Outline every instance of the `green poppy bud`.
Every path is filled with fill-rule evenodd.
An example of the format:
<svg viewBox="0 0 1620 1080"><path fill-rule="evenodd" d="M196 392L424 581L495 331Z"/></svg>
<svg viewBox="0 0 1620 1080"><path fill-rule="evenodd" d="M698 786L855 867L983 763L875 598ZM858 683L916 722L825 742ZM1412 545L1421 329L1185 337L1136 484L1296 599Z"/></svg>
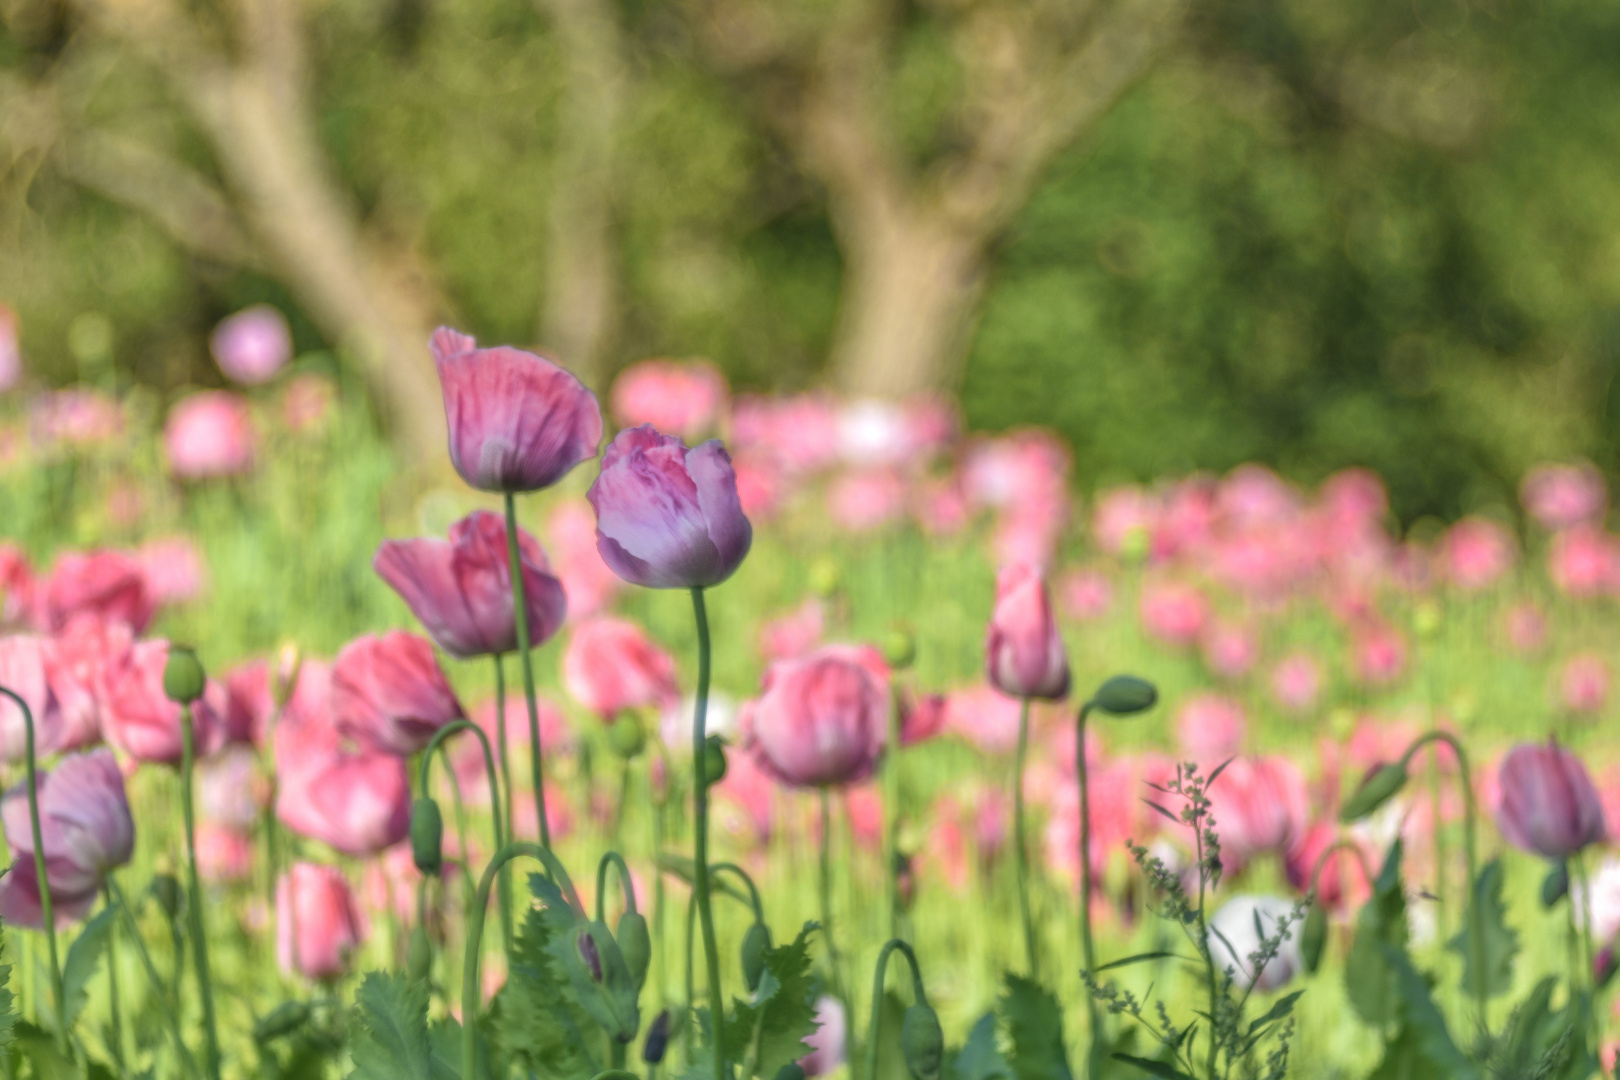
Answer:
<svg viewBox="0 0 1620 1080"><path fill-rule="evenodd" d="M442 849L443 827L442 815L435 800L428 795L417 799L413 805L410 829L413 856L416 867L424 876L437 876L442 870Z"/></svg>
<svg viewBox="0 0 1620 1080"><path fill-rule="evenodd" d="M796 1062L791 1062L781 1067L773 1080L806 1080L805 1070Z"/></svg>
<svg viewBox="0 0 1620 1080"><path fill-rule="evenodd" d="M741 964L747 988L751 993L757 991L765 966L766 955L771 947L771 939L769 929L764 923L756 921L747 932L741 946Z"/></svg>
<svg viewBox="0 0 1620 1080"><path fill-rule="evenodd" d="M639 755L645 747L646 735L638 717L627 713L619 717L608 730L609 742L616 753L622 758L631 759Z"/></svg>
<svg viewBox="0 0 1620 1080"><path fill-rule="evenodd" d="M158 874L152 879L150 887L152 894L167 917L172 921L179 916L183 900L183 891L177 879L170 874Z"/></svg>
<svg viewBox="0 0 1620 1080"><path fill-rule="evenodd" d="M920 1000L907 1010L902 1025L902 1044L905 1062L913 1080L939 1080L944 1056L944 1036L935 1010Z"/></svg>
<svg viewBox="0 0 1620 1080"><path fill-rule="evenodd" d="M661 1063L666 1052L670 1036L671 1022L671 1012L666 1008L657 1015L649 1027L644 1041L642 1055L645 1064L654 1065Z"/></svg>
<svg viewBox="0 0 1620 1080"><path fill-rule="evenodd" d="M1300 943L1301 955L1306 971L1313 974L1317 971L1324 951L1328 928L1327 916L1321 904L1313 904L1306 915L1301 932Z"/></svg>
<svg viewBox="0 0 1620 1080"><path fill-rule="evenodd" d="M1570 881L1569 869L1566 860L1557 860L1550 868L1541 885L1540 896L1543 906L1550 909L1568 894Z"/></svg>
<svg viewBox="0 0 1620 1080"><path fill-rule="evenodd" d="M1116 716L1127 716L1151 708L1157 701L1157 688L1148 681L1130 675L1117 675L1105 681L1092 698L1092 705L1101 711Z"/></svg>
<svg viewBox="0 0 1620 1080"><path fill-rule="evenodd" d="M709 735L705 743L704 766L704 775L707 786L712 786L722 780L726 774L727 766L723 740L717 735Z"/></svg>
<svg viewBox="0 0 1620 1080"><path fill-rule="evenodd" d="M1408 780L1407 768L1400 764L1385 764L1371 770L1355 793L1341 807L1340 821L1347 824L1363 819L1377 810L1402 789Z"/></svg>
<svg viewBox="0 0 1620 1080"><path fill-rule="evenodd" d="M163 673L163 690L169 700L180 703L190 703L202 698L206 685L206 675L194 651L189 647L170 643Z"/></svg>
<svg viewBox="0 0 1620 1080"><path fill-rule="evenodd" d="M889 629L882 642L882 652L885 660L894 671L902 671L911 667L915 659L916 651L915 638L908 627L897 625Z"/></svg>
<svg viewBox="0 0 1620 1080"><path fill-rule="evenodd" d="M431 943L426 932L420 925L412 930L408 941L407 956L407 973L412 980L419 981L427 979L430 975L433 956Z"/></svg>
<svg viewBox="0 0 1620 1080"><path fill-rule="evenodd" d="M626 912L621 915L616 928L615 937L628 969L638 990L644 985L651 961L651 942L647 920L638 912Z"/></svg>
<svg viewBox="0 0 1620 1080"><path fill-rule="evenodd" d="M293 1033L306 1022L310 1014L309 1005L300 1001L286 1001L277 1006L270 1012L255 1023L252 1032L255 1041L262 1044L276 1038Z"/></svg>
<svg viewBox="0 0 1620 1080"><path fill-rule="evenodd" d="M829 558L823 557L813 563L809 572L809 586L812 592L821 597L826 598L836 593L840 587L842 574L838 563Z"/></svg>
<svg viewBox="0 0 1620 1080"><path fill-rule="evenodd" d="M554 940L548 951L561 962L580 1005L616 1042L627 1043L633 1039L640 1026L638 991L623 953L606 925L600 922L579 920L574 927Z"/></svg>

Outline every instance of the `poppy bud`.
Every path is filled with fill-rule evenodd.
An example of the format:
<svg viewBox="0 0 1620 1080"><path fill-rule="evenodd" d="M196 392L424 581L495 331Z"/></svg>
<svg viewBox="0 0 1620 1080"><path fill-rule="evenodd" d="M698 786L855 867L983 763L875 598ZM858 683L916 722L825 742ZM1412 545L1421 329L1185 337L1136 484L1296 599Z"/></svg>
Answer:
<svg viewBox="0 0 1620 1080"><path fill-rule="evenodd" d="M194 651L188 647L170 643L162 679L165 696L172 701L185 704L202 698L206 685L206 675Z"/></svg>
<svg viewBox="0 0 1620 1080"><path fill-rule="evenodd" d="M934 1009L920 1000L907 1010L902 1024L902 1044L905 1062L913 1080L938 1080L941 1074L944 1052L944 1039L940 1023Z"/></svg>
<svg viewBox="0 0 1620 1080"><path fill-rule="evenodd" d="M167 874L157 874L152 880L150 887L152 894L167 917L171 920L177 918L181 908L183 894L180 884L174 876Z"/></svg>
<svg viewBox="0 0 1620 1080"><path fill-rule="evenodd" d="M1092 698L1092 704L1101 711L1116 716L1126 716L1151 708L1157 701L1157 689L1152 683L1134 676L1118 675L1106 680Z"/></svg>
<svg viewBox="0 0 1620 1080"><path fill-rule="evenodd" d="M1306 915L1300 936L1300 951L1306 972L1314 974L1317 970L1323 954L1327 935L1327 918L1324 908L1319 904L1313 904Z"/></svg>
<svg viewBox="0 0 1620 1080"><path fill-rule="evenodd" d="M410 829L413 857L417 869L425 876L437 876L442 870L442 845L443 827L442 816L435 800L428 795L417 799L413 805Z"/></svg>
<svg viewBox="0 0 1620 1080"><path fill-rule="evenodd" d="M711 786L720 782L727 773L727 765L723 741L719 735L709 735L706 741L704 759L704 774L706 785Z"/></svg>
<svg viewBox="0 0 1620 1080"><path fill-rule="evenodd" d="M419 981L427 979L431 972L432 958L432 948L427 933L420 925L413 929L409 938L407 952L407 973L412 980Z"/></svg>
<svg viewBox="0 0 1620 1080"><path fill-rule="evenodd" d="M627 911L621 915L616 928L615 937L628 969L637 988L641 988L645 981L651 962L651 943L647 920L638 912Z"/></svg>
<svg viewBox="0 0 1620 1080"><path fill-rule="evenodd" d="M1550 909L1569 893L1569 871L1567 862L1558 859L1552 866L1541 884L1540 896L1543 906Z"/></svg>
<svg viewBox="0 0 1620 1080"><path fill-rule="evenodd" d="M576 937L576 947L582 959L594 982L600 984L604 981L604 975L599 950L590 932L587 930Z"/></svg>
<svg viewBox="0 0 1620 1080"><path fill-rule="evenodd" d="M639 755L645 747L646 737L644 730L638 718L632 715L622 715L609 727L609 741L615 752L622 758L631 759Z"/></svg>
<svg viewBox="0 0 1620 1080"><path fill-rule="evenodd" d="M293 1033L307 1021L311 1010L306 1003L299 1001L286 1001L277 1006L270 1012L255 1023L252 1032L255 1041L262 1044L276 1038Z"/></svg>
<svg viewBox="0 0 1620 1080"><path fill-rule="evenodd" d="M774 1080L806 1080L805 1069L796 1062L790 1062L782 1067L777 1073Z"/></svg>
<svg viewBox="0 0 1620 1080"><path fill-rule="evenodd" d="M1360 786L1341 808L1340 821L1347 824L1363 819L1373 813L1399 792L1408 780L1408 772L1403 764L1384 764L1371 769Z"/></svg>
<svg viewBox="0 0 1620 1080"><path fill-rule="evenodd" d="M751 993L757 991L765 966L766 954L772 946L768 927L764 923L756 921L747 932L741 946L741 964L747 987Z"/></svg>
<svg viewBox="0 0 1620 1080"><path fill-rule="evenodd" d="M671 1012L666 1008L656 1016L649 1027L644 1041L642 1055L645 1064L654 1065L661 1063L668 1046L671 1023Z"/></svg>
<svg viewBox="0 0 1620 1080"><path fill-rule="evenodd" d="M889 629L882 642L882 650L884 658L892 670L897 672L910 668L915 659L916 649L914 636L908 627L897 625Z"/></svg>
<svg viewBox="0 0 1620 1080"><path fill-rule="evenodd" d="M637 987L621 949L606 925L600 922L580 920L563 936L555 940L551 948L552 955L561 961L579 1004L618 1043L629 1043L640 1028Z"/></svg>

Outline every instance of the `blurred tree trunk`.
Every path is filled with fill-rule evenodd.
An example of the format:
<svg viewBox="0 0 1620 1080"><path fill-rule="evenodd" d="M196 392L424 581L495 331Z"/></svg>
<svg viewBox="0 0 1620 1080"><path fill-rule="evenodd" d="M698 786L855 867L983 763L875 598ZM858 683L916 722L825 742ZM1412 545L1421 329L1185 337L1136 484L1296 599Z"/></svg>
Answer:
<svg viewBox="0 0 1620 1080"><path fill-rule="evenodd" d="M158 68L211 145L226 190L208 193L209 181L163 159L154 149L124 144L75 122L60 144L68 174L153 216L181 242L207 256L247 263L239 238L248 237L260 261L279 277L329 339L351 351L360 362L388 418L397 445L412 462L425 460L444 446L445 419L436 377L426 345L437 298L403 272L400 252L372 251L357 208L327 165L307 96L300 3L295 0L238 0L225 6L230 42L218 45L218 28L194 22L188 9L160 0L80 0L95 26L124 39ZM117 164L120 160L143 162L151 182L138 184ZM240 228L228 223L232 212L240 219Z"/></svg>
<svg viewBox="0 0 1620 1080"><path fill-rule="evenodd" d="M588 384L604 389L607 355L612 346L618 311L618 270L614 215L614 159L627 69L624 37L613 0L535 0L536 9L549 19L560 41L565 87L557 116L558 148L549 208L544 297L538 339Z"/></svg>
<svg viewBox="0 0 1620 1080"><path fill-rule="evenodd" d="M949 36L962 86L940 143L948 148L922 161L909 160L893 120L891 75L905 11L890 0L846 0L812 19L803 7L762 0L690 0L696 31L712 58L739 86L805 172L824 187L845 270L830 363L839 384L851 394L896 397L952 385L971 343L996 245L1015 221L1052 157L1097 123L1128 86L1143 74L1180 25L1181 0L935 0L922 6Z"/></svg>

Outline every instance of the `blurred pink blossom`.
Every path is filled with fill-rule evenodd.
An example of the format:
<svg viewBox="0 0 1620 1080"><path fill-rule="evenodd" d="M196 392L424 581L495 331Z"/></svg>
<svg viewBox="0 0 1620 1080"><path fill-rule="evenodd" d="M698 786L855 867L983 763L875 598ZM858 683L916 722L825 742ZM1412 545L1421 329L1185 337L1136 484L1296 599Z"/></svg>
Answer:
<svg viewBox="0 0 1620 1080"><path fill-rule="evenodd" d="M1520 488L1521 505L1545 528L1557 530L1601 521L1608 499L1603 475L1589 463L1571 464L1543 464L1531 469L1524 478Z"/></svg>
<svg viewBox="0 0 1620 1080"><path fill-rule="evenodd" d="M210 336L210 350L221 371L232 381L245 385L256 385L271 381L293 356L291 335L285 318L278 310L268 304L257 304L243 309L221 321Z"/></svg>
<svg viewBox="0 0 1620 1080"><path fill-rule="evenodd" d="M30 411L30 429L33 442L44 450L62 446L77 449L89 448L116 439L124 431L124 416L122 408L117 402L98 391L86 388L72 388L42 395L33 401Z"/></svg>
<svg viewBox="0 0 1620 1080"><path fill-rule="evenodd" d="M1548 551L1548 572L1555 586L1568 596L1577 599L1591 598L1614 588L1620 583L1620 543L1610 534L1594 526L1577 525L1560 532L1553 539Z"/></svg>
<svg viewBox="0 0 1620 1080"><path fill-rule="evenodd" d="M36 583L34 571L26 553L17 545L8 541L0 541L0 630L18 627L29 621L33 614Z"/></svg>
<svg viewBox="0 0 1620 1080"><path fill-rule="evenodd" d="M489 796L488 776L482 744L471 732L452 736L447 739L451 764L466 800L475 805L487 805ZM572 754L575 748L575 733L560 708L542 693L536 699L542 749L547 762L551 763ZM508 690L505 701L505 721L509 758L514 775L526 775L530 737L526 697L519 690ZM491 695L471 710L469 717L486 735L499 764L499 699Z"/></svg>
<svg viewBox="0 0 1620 1080"><path fill-rule="evenodd" d="M48 716L49 693L44 656L44 642L38 637L27 635L0 636L0 684L23 699L33 719L36 753L41 756L54 747L58 739L59 718ZM8 697L0 697L0 757L9 762L23 761L27 748L27 732L23 711ZM48 719L56 721L47 726Z"/></svg>
<svg viewBox="0 0 1620 1080"><path fill-rule="evenodd" d="M1242 705L1234 699L1218 694L1205 692L1196 694L1186 700L1177 711L1176 726L1178 745L1184 755L1197 762L1208 771L1239 752L1246 738L1247 718Z"/></svg>
<svg viewBox="0 0 1620 1080"><path fill-rule="evenodd" d="M1283 658L1272 671L1271 688L1273 699L1285 709L1294 712L1306 712L1314 706L1321 691L1322 673L1319 665L1313 657L1304 652L1294 652Z"/></svg>
<svg viewBox="0 0 1620 1080"><path fill-rule="evenodd" d="M303 862L294 863L278 882L276 892L278 962L283 971L294 972L316 980L332 980L345 972L349 955L366 938L366 928L348 883L338 868Z"/></svg>
<svg viewBox="0 0 1620 1080"><path fill-rule="evenodd" d="M1318 497L1320 504L1342 528L1376 524L1388 511L1388 498L1382 479L1373 471L1363 468L1349 468L1336 473L1326 479L1319 488Z"/></svg>
<svg viewBox="0 0 1620 1080"><path fill-rule="evenodd" d="M799 1059L798 1063L807 1078L830 1075L844 1064L847 1023L844 1008L838 998L823 994L817 1001L814 1021L817 1025L816 1031L804 1038L803 1043L812 1048L810 1053Z"/></svg>
<svg viewBox="0 0 1620 1080"><path fill-rule="evenodd" d="M1456 522L1447 530L1440 544L1440 556L1446 577L1459 589L1471 592L1486 588L1496 583L1511 569L1518 556L1513 536L1503 526L1484 518L1470 517Z"/></svg>
<svg viewBox="0 0 1620 1080"><path fill-rule="evenodd" d="M248 830L258 821L269 789L259 778L256 752L240 744L227 747L217 755L197 763L196 780L198 811L202 818L216 825L239 830Z"/></svg>
<svg viewBox="0 0 1620 1080"><path fill-rule="evenodd" d="M1215 620L1206 626L1200 637L1201 650L1207 667L1217 676L1228 679L1237 679L1247 674L1258 660L1260 644L1253 628L1240 623Z"/></svg>
<svg viewBox="0 0 1620 1080"><path fill-rule="evenodd" d="M624 709L664 706L679 697L673 657L651 640L639 626L627 620L599 616L576 625L563 655L563 681L571 696L606 722Z"/></svg>
<svg viewBox="0 0 1620 1080"><path fill-rule="evenodd" d="M134 553L143 571L148 593L155 604L162 606L183 604L199 597L207 589L207 570L204 558L192 539L186 536L174 536L146 542Z"/></svg>
<svg viewBox="0 0 1620 1080"><path fill-rule="evenodd" d="M945 715L945 730L967 741L985 753L1000 755L1010 754L1016 746L1021 702L986 684L980 684L951 692L947 696Z"/></svg>
<svg viewBox="0 0 1620 1080"><path fill-rule="evenodd" d="M733 439L739 451L758 451L792 473L814 472L832 463L838 455L837 407L827 396L808 394L781 398L745 397L738 401L733 418Z"/></svg>
<svg viewBox="0 0 1620 1080"><path fill-rule="evenodd" d="M182 756L181 706L170 700L163 687L163 673L168 661L169 644L158 639L138 642L128 652L103 665L97 692L101 705L102 734L110 744L138 761L178 765ZM196 753L200 757L209 756L225 744L224 716L229 703L223 686L209 679L203 697L191 705Z"/></svg>
<svg viewBox="0 0 1620 1080"><path fill-rule="evenodd" d="M0 394L15 388L20 381L23 373L18 320L14 312L4 304L0 304Z"/></svg>
<svg viewBox="0 0 1620 1080"><path fill-rule="evenodd" d="M1298 492L1268 468L1257 464L1246 464L1238 467L1221 480L1218 486L1217 504L1223 520L1228 527L1244 530L1281 524L1293 518L1299 511L1302 502Z"/></svg>
<svg viewBox="0 0 1620 1080"><path fill-rule="evenodd" d="M164 442L171 471L181 479L193 480L238 475L249 471L254 463L256 440L246 401L234 393L223 391L202 391L181 400L170 411L164 433Z"/></svg>
<svg viewBox="0 0 1620 1080"><path fill-rule="evenodd" d="M1504 636L1511 649L1523 656L1538 652L1546 643L1548 638L1548 627L1546 617L1534 601L1524 600L1517 603L1505 612L1502 619Z"/></svg>
<svg viewBox="0 0 1620 1080"><path fill-rule="evenodd" d="M909 691L901 690L896 705L900 712L900 741L902 747L914 745L931 739L943 732L947 722L947 698L944 694L928 693L913 696Z"/></svg>
<svg viewBox="0 0 1620 1080"><path fill-rule="evenodd" d="M546 521L555 574L561 580L567 599L567 616L576 621L588 617L606 608L623 583L602 559L597 546L595 514L583 499L572 499L557 504Z"/></svg>
<svg viewBox="0 0 1620 1080"><path fill-rule="evenodd" d="M1292 761L1279 755L1234 759L1209 790L1216 827L1222 842L1222 858L1233 871L1261 855L1271 853L1284 857L1305 841L1309 823L1309 797L1303 773Z"/></svg>
<svg viewBox="0 0 1620 1080"><path fill-rule="evenodd" d="M210 883L223 884L245 881L252 876L255 851L252 834L236 828L205 821L197 824L195 835L199 876Z"/></svg>
<svg viewBox="0 0 1620 1080"><path fill-rule="evenodd" d="M337 387L329 377L307 371L294 376L286 384L281 403L282 421L291 432L304 433L317 430L327 418L337 398Z"/></svg>
<svg viewBox="0 0 1620 1080"><path fill-rule="evenodd" d="M887 525L900 516L904 509L906 496L905 484L899 475L888 469L866 469L844 473L831 482L827 494L827 508L832 521L847 533L862 533Z"/></svg>
<svg viewBox="0 0 1620 1080"><path fill-rule="evenodd" d="M1208 617L1208 604L1203 594L1195 587L1171 580L1158 580L1145 583L1141 591L1138 608L1142 625L1149 635L1167 644L1181 646L1192 644L1203 629Z"/></svg>
<svg viewBox="0 0 1620 1080"><path fill-rule="evenodd" d="M1561 667L1558 680L1559 701L1563 709L1569 712L1594 716L1604 712L1608 701L1611 677L1608 665L1600 654L1588 652L1570 657Z"/></svg>
<svg viewBox="0 0 1620 1080"><path fill-rule="evenodd" d="M720 804L721 826L734 835L741 836L749 846L762 846L769 842L775 825L775 792L778 785L774 778L756 763L753 755L746 753L732 753L727 756L727 773L713 789L713 795Z"/></svg>
<svg viewBox="0 0 1620 1080"><path fill-rule="evenodd" d="M35 620L44 630L59 630L77 615L90 614L108 621L122 622L137 634L145 630L154 615L157 603L150 589L145 569L140 560L126 552L108 549L89 552L62 552L57 558L51 570L34 591Z"/></svg>
<svg viewBox="0 0 1620 1080"><path fill-rule="evenodd" d="M1099 493L1093 510L1092 530L1099 548L1106 553L1117 555L1140 544L1143 551L1158 519L1160 508L1157 501L1140 487L1127 486L1110 489Z"/></svg>
<svg viewBox="0 0 1620 1080"><path fill-rule="evenodd" d="M1084 621L1096 620L1107 614L1114 600L1114 584L1104 572L1094 569L1076 568L1065 572L1055 583L1055 591L1059 606L1069 617Z"/></svg>
<svg viewBox="0 0 1620 1080"><path fill-rule="evenodd" d="M998 437L982 439L967 447L962 470L964 491L972 504L1002 510L1037 510L1044 504L1063 497L1067 491L1070 457L1068 450L1054 433L1040 429L1026 429Z"/></svg>
<svg viewBox="0 0 1620 1080"><path fill-rule="evenodd" d="M1391 626L1377 621L1368 621L1359 626L1352 632L1351 653L1351 669L1357 680L1367 685L1380 686L1394 682L1404 673L1407 660L1407 645L1401 634Z"/></svg>
<svg viewBox="0 0 1620 1080"><path fill-rule="evenodd" d="M839 450L844 460L856 466L883 466L906 467L919 464L948 441L955 429L955 419L948 406L934 399L916 399L903 403L867 399L848 403L837 414L837 430Z"/></svg>
<svg viewBox="0 0 1620 1080"><path fill-rule="evenodd" d="M768 661L797 657L811 651L822 639L825 632L825 616L821 600L811 596L791 612L766 621L759 629L759 650Z"/></svg>
<svg viewBox="0 0 1620 1080"><path fill-rule="evenodd" d="M780 467L770 459L757 453L739 453L733 460L739 501L745 516L756 523L773 517L790 493L790 486Z"/></svg>
<svg viewBox="0 0 1620 1080"><path fill-rule="evenodd" d="M729 394L725 379L713 365L705 361L677 361L666 359L651 359L636 363L623 371L614 381L611 397L614 419L623 427L651 424L660 431L691 441L713 430L726 408Z"/></svg>
<svg viewBox="0 0 1620 1080"><path fill-rule="evenodd" d="M909 501L912 515L922 530L930 536L941 537L954 536L966 527L970 519L970 508L956 476L941 477L925 477L914 482Z"/></svg>

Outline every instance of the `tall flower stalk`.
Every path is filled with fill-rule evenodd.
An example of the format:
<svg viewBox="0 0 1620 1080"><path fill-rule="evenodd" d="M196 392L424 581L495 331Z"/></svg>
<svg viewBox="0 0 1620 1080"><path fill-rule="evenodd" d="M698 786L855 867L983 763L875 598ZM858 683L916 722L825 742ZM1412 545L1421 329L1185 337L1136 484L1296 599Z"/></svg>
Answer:
<svg viewBox="0 0 1620 1080"><path fill-rule="evenodd" d="M43 928L47 943L53 1001L57 1017L56 1030L58 1048L65 1056L67 1052L66 1004L55 932L54 908L47 871L39 808L35 725L31 710L22 697L9 688L0 686L0 693L6 696L21 710L25 724L25 760L27 793L34 864L38 886Z"/></svg>
<svg viewBox="0 0 1620 1080"><path fill-rule="evenodd" d="M188 923L197 982L202 1003L206 1045L205 1068L210 1080L218 1080L220 1073L220 1054L211 976L203 914L204 902L197 865L193 795L193 774L195 758L192 709L189 701L181 705L183 752L180 781L187 854L187 887Z"/></svg>
<svg viewBox="0 0 1620 1080"><path fill-rule="evenodd" d="M1013 780L1014 812L1014 852L1017 893L1027 973L1031 979L1039 979L1038 950L1029 895L1029 878L1028 855L1025 832L1024 775L1027 754L1030 700L1025 696L1021 701Z"/></svg>
<svg viewBox="0 0 1620 1080"><path fill-rule="evenodd" d="M513 592L515 620L529 727L531 780L535 794L538 830L541 846L550 850L550 838L544 782L541 735L529 635L524 580L519 547L514 494L508 490L504 495L511 583Z"/></svg>
<svg viewBox="0 0 1620 1080"><path fill-rule="evenodd" d="M725 1008L718 948L712 911L708 857L708 796L706 719L711 673L711 640L703 589L694 586L691 591L698 641L698 672L692 738L694 801L694 890L704 947L708 992L716 1046L714 1056L714 1080L726 1080L725 1060L719 1049Z"/></svg>

